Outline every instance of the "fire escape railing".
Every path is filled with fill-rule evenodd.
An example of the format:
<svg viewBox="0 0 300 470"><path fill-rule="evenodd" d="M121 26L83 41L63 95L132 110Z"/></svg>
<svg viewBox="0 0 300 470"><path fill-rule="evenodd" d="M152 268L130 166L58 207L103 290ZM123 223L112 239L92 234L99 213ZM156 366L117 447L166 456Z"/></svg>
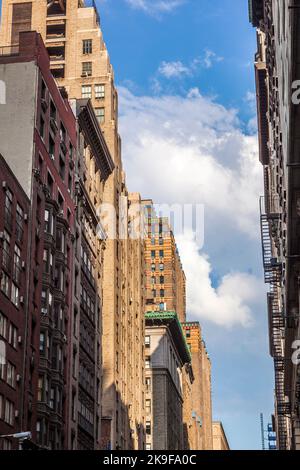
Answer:
<svg viewBox="0 0 300 470"><path fill-rule="evenodd" d="M273 252L272 239L270 234L271 224L280 219L280 215L276 208L276 212L269 211L271 204L262 197L260 203L261 237L265 282L270 284L270 291L267 296L268 302L269 325L270 345L270 353L274 361L275 383L276 407L277 411L278 433L277 439L279 449L284 451L287 447L287 432L286 419L290 414L290 404L286 400L284 383L285 367L285 361L283 345L285 322L284 314L280 305L280 294L282 275L282 264L274 257Z"/></svg>

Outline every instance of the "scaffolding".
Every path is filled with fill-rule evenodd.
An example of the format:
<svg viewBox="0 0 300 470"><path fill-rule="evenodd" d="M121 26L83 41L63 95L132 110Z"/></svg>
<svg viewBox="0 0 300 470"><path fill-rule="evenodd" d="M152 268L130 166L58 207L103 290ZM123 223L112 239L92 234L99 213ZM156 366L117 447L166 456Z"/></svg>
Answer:
<svg viewBox="0 0 300 470"><path fill-rule="evenodd" d="M272 240L270 233L272 224L276 221L280 219L279 213L269 211L270 207L269 200L265 205L265 198L261 197L260 204L261 236L265 282L270 285L270 292L267 294L269 325L270 353L274 361L275 385L276 407L278 434L277 444L279 449L284 451L287 447L287 418L290 414L290 405L287 401L285 393L284 379L285 373L284 340L285 319L283 309L281 305L281 296L282 264L274 255Z"/></svg>

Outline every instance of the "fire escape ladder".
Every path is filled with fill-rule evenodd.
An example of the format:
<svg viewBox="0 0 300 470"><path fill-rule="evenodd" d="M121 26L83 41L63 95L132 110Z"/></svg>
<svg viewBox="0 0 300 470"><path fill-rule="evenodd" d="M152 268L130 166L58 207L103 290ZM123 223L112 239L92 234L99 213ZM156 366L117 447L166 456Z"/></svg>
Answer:
<svg viewBox="0 0 300 470"><path fill-rule="evenodd" d="M270 284L270 291L268 295L269 319L270 349L271 354L274 360L275 386L278 432L277 440L279 449L284 451L287 447L287 418L290 414L290 403L286 401L284 381L285 373L285 360L283 348L283 342L285 323L283 312L280 303L280 295L282 272L282 264L273 256L272 243L270 232L270 224L271 220L278 219L278 214L268 214L264 213L263 206L264 199L262 198L260 203L261 211L261 234L263 261L264 266L265 282Z"/></svg>

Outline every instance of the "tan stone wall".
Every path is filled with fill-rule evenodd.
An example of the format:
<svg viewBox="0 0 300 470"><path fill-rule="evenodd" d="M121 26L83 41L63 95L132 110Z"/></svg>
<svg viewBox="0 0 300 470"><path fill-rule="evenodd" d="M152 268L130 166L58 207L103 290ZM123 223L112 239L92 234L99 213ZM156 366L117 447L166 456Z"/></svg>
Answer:
<svg viewBox="0 0 300 470"><path fill-rule="evenodd" d="M223 426L221 422L213 422L213 450L218 451L226 451L230 450L230 449L225 432Z"/></svg>

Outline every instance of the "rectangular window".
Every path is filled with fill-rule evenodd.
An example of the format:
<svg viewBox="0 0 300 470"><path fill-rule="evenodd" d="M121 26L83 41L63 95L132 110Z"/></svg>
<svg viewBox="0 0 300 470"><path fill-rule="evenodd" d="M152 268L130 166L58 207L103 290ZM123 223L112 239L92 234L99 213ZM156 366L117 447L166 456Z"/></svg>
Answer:
<svg viewBox="0 0 300 470"><path fill-rule="evenodd" d="M13 274L13 278L16 283L19 284L20 284L21 274L21 253L20 248L16 245L15 244L14 255Z"/></svg>
<svg viewBox="0 0 300 470"><path fill-rule="evenodd" d="M145 408L146 410L146 414L151 414L151 401L150 399L146 399L146 404Z"/></svg>
<svg viewBox="0 0 300 470"><path fill-rule="evenodd" d="M161 258L164 257L164 250L159 250L159 255Z"/></svg>
<svg viewBox="0 0 300 470"><path fill-rule="evenodd" d="M89 99L93 98L92 97L92 89L91 85L83 85L82 88L82 98Z"/></svg>
<svg viewBox="0 0 300 470"><path fill-rule="evenodd" d="M160 297L164 297L165 293L164 289L160 289Z"/></svg>
<svg viewBox="0 0 300 470"><path fill-rule="evenodd" d="M16 382L16 367L9 362L7 364L7 384L14 388L15 388Z"/></svg>
<svg viewBox="0 0 300 470"><path fill-rule="evenodd" d="M83 55L91 54L92 52L92 39L87 39L82 41L83 47Z"/></svg>
<svg viewBox="0 0 300 470"><path fill-rule="evenodd" d="M3 395L0 394L0 419L3 419L3 413L4 399Z"/></svg>
<svg viewBox="0 0 300 470"><path fill-rule="evenodd" d="M16 211L16 240L20 243L22 242L23 236L23 230L24 218L24 214L23 210L19 204L17 204Z"/></svg>
<svg viewBox="0 0 300 470"><path fill-rule="evenodd" d="M8 275L3 271L2 270L1 285L1 289L4 294L8 297L9 297L10 289L10 284Z"/></svg>
<svg viewBox="0 0 300 470"><path fill-rule="evenodd" d="M41 355L45 355L45 333L43 332L41 332L40 335L39 352L40 350Z"/></svg>
<svg viewBox="0 0 300 470"><path fill-rule="evenodd" d="M146 356L145 361L145 367L146 369L150 369L151 362L150 360L150 356Z"/></svg>
<svg viewBox="0 0 300 470"><path fill-rule="evenodd" d="M160 276L160 284L164 284L164 276Z"/></svg>
<svg viewBox="0 0 300 470"><path fill-rule="evenodd" d="M150 421L146 421L146 433L147 435L151 435L151 423Z"/></svg>
<svg viewBox="0 0 300 470"><path fill-rule="evenodd" d="M7 319L0 311L0 336L2 336L5 340L7 337Z"/></svg>
<svg viewBox="0 0 300 470"><path fill-rule="evenodd" d="M151 250L151 258L155 258L156 253L155 250Z"/></svg>
<svg viewBox="0 0 300 470"><path fill-rule="evenodd" d="M151 271L154 272L155 272L156 268L156 266L157 265L153 264L151 266Z"/></svg>
<svg viewBox="0 0 300 470"><path fill-rule="evenodd" d="M9 233L5 230L4 232L3 251L3 266L6 270L10 270L11 261L10 256L10 237Z"/></svg>
<svg viewBox="0 0 300 470"><path fill-rule="evenodd" d="M11 323L10 322L9 329L9 338L8 340L10 345L16 349L17 347L17 341L18 331L16 327Z"/></svg>
<svg viewBox="0 0 300 470"><path fill-rule="evenodd" d="M19 306L19 289L17 285L13 282L12 284L11 295L11 300L14 305L18 308Z"/></svg>
<svg viewBox="0 0 300 470"><path fill-rule="evenodd" d="M160 271L163 271L164 269L164 264L162 263L160 263L159 266Z"/></svg>
<svg viewBox="0 0 300 470"><path fill-rule="evenodd" d="M145 346L148 348L150 348L151 343L151 339L150 336L145 336Z"/></svg>
<svg viewBox="0 0 300 470"><path fill-rule="evenodd" d="M105 109L103 108L95 108L95 114L99 123L102 124L105 122Z"/></svg>
<svg viewBox="0 0 300 470"><path fill-rule="evenodd" d="M146 387L146 391L149 392L151 391L151 378L149 377L148 376L145 380Z"/></svg>
<svg viewBox="0 0 300 470"><path fill-rule="evenodd" d="M98 85L95 85L95 98L98 99L104 99L105 97L105 85L100 84L96 84Z"/></svg>
<svg viewBox="0 0 300 470"><path fill-rule="evenodd" d="M13 200L13 196L12 192L8 189L6 190L5 199L5 223L7 227L11 232L12 229L12 210Z"/></svg>
<svg viewBox="0 0 300 470"><path fill-rule="evenodd" d="M6 399L5 406L5 410L4 421L8 424L12 426L13 424L13 416L14 410L13 403Z"/></svg>
<svg viewBox="0 0 300 470"><path fill-rule="evenodd" d="M82 75L83 77L92 76L92 62L83 62L82 65Z"/></svg>

